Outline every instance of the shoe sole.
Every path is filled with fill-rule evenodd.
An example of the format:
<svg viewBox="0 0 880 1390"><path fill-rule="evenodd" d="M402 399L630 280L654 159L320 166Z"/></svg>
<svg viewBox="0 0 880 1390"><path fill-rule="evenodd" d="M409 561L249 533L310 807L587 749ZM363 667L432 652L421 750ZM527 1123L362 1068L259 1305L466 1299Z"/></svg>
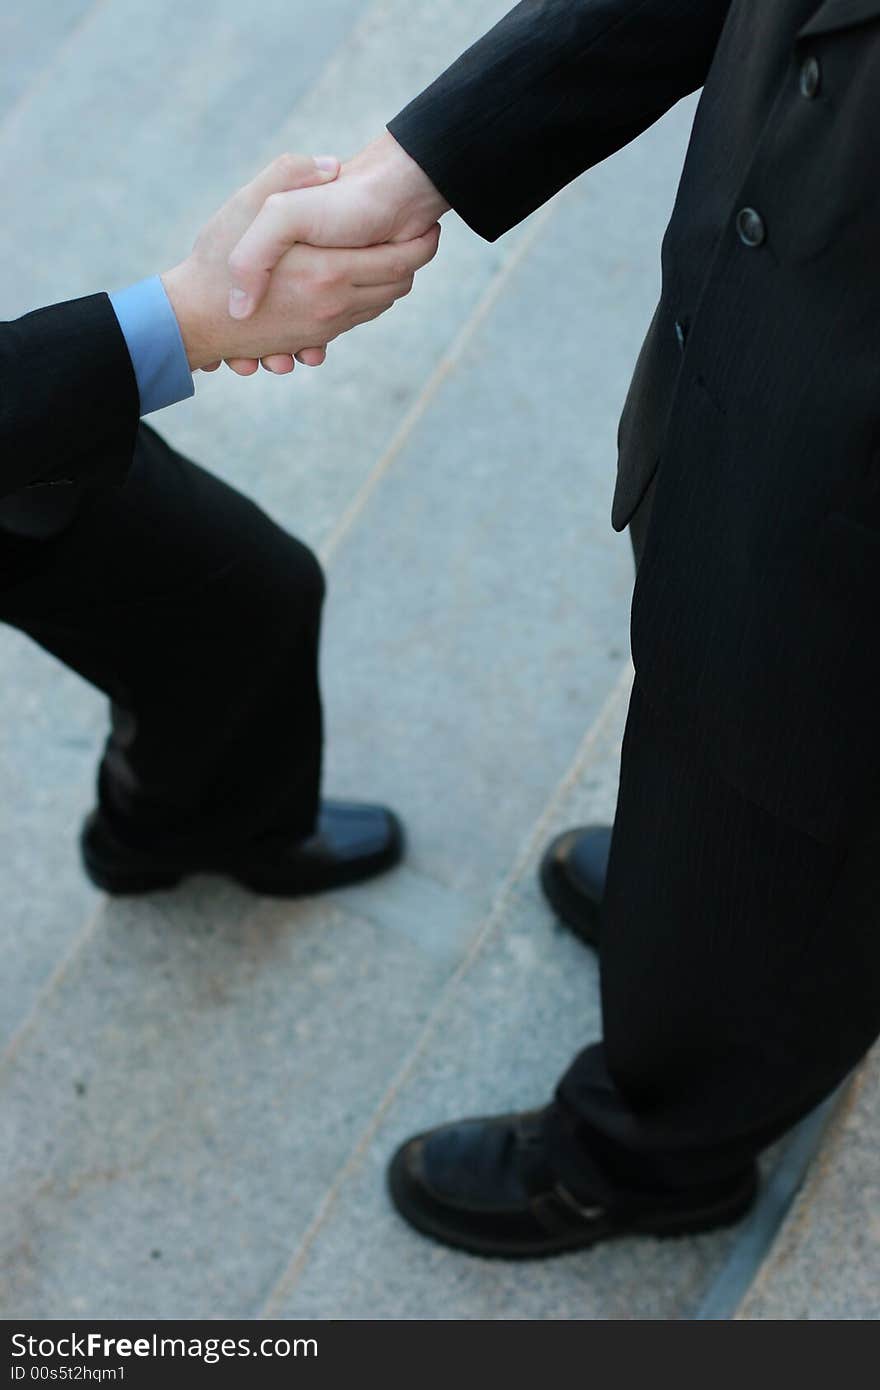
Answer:
<svg viewBox="0 0 880 1390"><path fill-rule="evenodd" d="M559 920L583 942L594 949L599 949L599 908L595 908L589 921L584 918L584 899L565 881L549 851L540 864L539 881L545 897Z"/></svg>
<svg viewBox="0 0 880 1390"><path fill-rule="evenodd" d="M86 874L95 887L112 896L125 896L144 895L159 891L172 890L180 886L192 874L182 872L178 874L121 873L100 868L83 856L83 862Z"/></svg>
<svg viewBox="0 0 880 1390"><path fill-rule="evenodd" d="M388 1188L393 1205L407 1223L422 1234L442 1244L482 1258L517 1260L541 1259L588 1249L607 1239L636 1235L665 1239L698 1234L736 1224L746 1215L754 1203L758 1188L757 1175L753 1172L743 1186L723 1203L678 1213L670 1213L622 1225L600 1217L589 1230L582 1230L568 1238L548 1236L546 1242L508 1243L479 1236L471 1236L447 1225L413 1197L413 1182L405 1168L404 1146L395 1155L388 1169Z"/></svg>
<svg viewBox="0 0 880 1390"><path fill-rule="evenodd" d="M388 871L400 862L404 854L405 840L401 823L395 817L393 825L394 834L386 850L365 861L356 862L339 870L332 883L315 880L294 885L280 883L252 874L211 866L195 867L177 871L117 870L98 863L91 857L85 844L81 843L82 862L87 876L96 887L112 896L137 896L176 889L188 878L201 874L217 875L232 880L260 896L284 898L304 897L355 885Z"/></svg>
<svg viewBox="0 0 880 1390"><path fill-rule="evenodd" d="M351 886L367 881L384 873L397 866L402 861L404 850L404 838L399 824L396 828L396 837L386 850L370 859L339 870L332 883L315 882L291 888L261 878L257 875L238 874L227 872L226 876L259 895L267 897L290 898L308 896Z"/></svg>

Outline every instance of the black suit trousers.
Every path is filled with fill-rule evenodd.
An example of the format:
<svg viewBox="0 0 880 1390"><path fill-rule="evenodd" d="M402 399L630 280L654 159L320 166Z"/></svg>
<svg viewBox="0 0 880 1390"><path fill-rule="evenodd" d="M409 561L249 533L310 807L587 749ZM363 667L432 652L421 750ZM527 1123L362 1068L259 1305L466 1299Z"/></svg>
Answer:
<svg viewBox="0 0 880 1390"><path fill-rule="evenodd" d="M243 496L174 451L143 424L125 485L79 495L71 518L58 505L62 487L23 492L0 515L0 619L20 629L111 698L111 726L98 775L99 804L120 839L137 847L213 848L234 845L277 831L306 836L315 824L320 784L322 732L317 663L324 581L315 556ZM63 523L39 538L25 532L50 530L56 511Z"/></svg>
<svg viewBox="0 0 880 1390"><path fill-rule="evenodd" d="M602 915L600 963L604 1038L577 1055L561 1081L545 1123L554 1165L574 1190L595 1191L596 1183L652 1189L723 1183L829 1094L857 1064L880 1032L880 808L866 819L847 842L829 846L753 804L719 776L699 734L674 725L647 698L637 678L627 718L614 834ZM650 521L652 486L634 519L630 535L638 564Z"/></svg>

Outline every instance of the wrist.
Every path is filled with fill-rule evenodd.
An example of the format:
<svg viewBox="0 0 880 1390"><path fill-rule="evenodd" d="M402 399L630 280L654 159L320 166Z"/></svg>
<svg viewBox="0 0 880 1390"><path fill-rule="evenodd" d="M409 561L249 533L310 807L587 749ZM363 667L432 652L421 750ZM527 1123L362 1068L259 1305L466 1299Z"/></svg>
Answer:
<svg viewBox="0 0 880 1390"><path fill-rule="evenodd" d="M422 234L450 209L450 205L443 197L424 171L387 130L343 167L343 173L357 173L375 188L377 195L385 203L391 202L396 211L400 230L414 236Z"/></svg>
<svg viewBox="0 0 880 1390"><path fill-rule="evenodd" d="M204 366L216 361L224 355L217 348L211 328L210 317L204 310L208 297L204 290L200 293L196 281L197 277L189 259L160 276L167 297L177 321L190 370L194 372Z"/></svg>

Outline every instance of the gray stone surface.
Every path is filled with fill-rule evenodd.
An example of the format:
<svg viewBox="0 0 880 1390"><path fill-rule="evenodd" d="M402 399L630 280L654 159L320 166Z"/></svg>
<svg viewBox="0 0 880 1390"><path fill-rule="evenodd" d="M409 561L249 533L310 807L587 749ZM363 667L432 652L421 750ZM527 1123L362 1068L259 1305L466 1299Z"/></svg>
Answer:
<svg viewBox="0 0 880 1390"><path fill-rule="evenodd" d="M45 302L124 283L180 259L203 218L257 167L288 146L307 148L308 137L349 152L481 28L486 4L461 5L442 34L427 3L321 6L275 3L256 26L232 0L213 5L207 50L192 11L177 16L177 7L144 8L117 0L110 6L95 6L62 49L33 42L45 60L38 81L0 125L0 173L20 195L5 208L0 301L7 316ZM199 379L197 398L152 419L178 445L260 499L294 530L316 543L329 536L371 473L420 390L516 243L489 249L459 225L444 235L443 273L411 296L412 313L395 315L336 349L324 373L297 372L295 380L242 382L227 372ZM4 970L0 979L0 1039L9 1037L32 1006L40 986L69 947L94 897L79 875L75 838L79 820L91 802L95 760L105 725L104 699L0 626L0 713L7 734L0 744L0 824L6 905L3 922ZM218 126L211 113L231 109L244 75L260 96L248 120ZM186 123L165 71L172 52L189 96ZM361 22L326 57L355 11ZM278 61L279 35L286 38L284 63ZM150 141L143 162L132 154ZM420 13L425 23L420 44L416 24Z"/></svg>
<svg viewBox="0 0 880 1390"><path fill-rule="evenodd" d="M305 0L267 0L256 23L251 11L228 0L214 0L209 9L160 0L145 6L137 0L114 0L94 6L68 42L45 51L45 63L29 95L21 98L0 122L0 168L6 186L17 191L4 207L4 261L0 291L6 312L11 314L67 296L115 286L168 267L184 255L201 216L254 171L256 148L286 120L292 107L313 82L362 9L359 0L324 0L319 8ZM39 14L34 17L34 33L39 34Z"/></svg>
<svg viewBox="0 0 880 1390"><path fill-rule="evenodd" d="M627 686L628 543L608 530L616 419L658 283L658 248L694 106L690 103L491 248L448 218L440 255L404 307L332 347L328 367L290 380L206 377L194 400L155 421L178 445L242 486L325 555L330 579L324 662L329 731L328 786L392 800L411 825L409 864L389 879L312 903L264 902L214 879L133 903L106 902L80 880L73 846L104 725L103 700L12 632L0 630L0 836L4 887L0 1170L4 1317L690 1317L730 1248L732 1234L671 1243L629 1242L527 1271L450 1255L411 1236L389 1212L381 1177L389 1148L412 1128L466 1112L542 1101L573 1051L599 1031L595 962L551 921L534 885L534 861L546 836L569 820L611 815ZM178 260L204 216L259 165L284 148L349 154L508 6L501 0L439 6L432 0L266 1L258 20L230 0L212 4L209 24L198 6L41 2L0 21L10 65L0 89L0 174L17 195L6 207L0 299L8 316L39 303L125 282Z"/></svg>
<svg viewBox="0 0 880 1390"><path fill-rule="evenodd" d="M514 883L486 919L477 953L455 989L440 999L408 1068L386 1097L387 1114L362 1146L338 1190L264 1307L264 1315L294 1318L481 1319L636 1319L688 1317L734 1236L730 1231L677 1241L631 1240L528 1267L485 1261L440 1248L410 1232L393 1212L384 1191L384 1168L393 1146L414 1131L448 1119L543 1104L574 1052L600 1034L597 968L593 955L554 923L537 889L533 867L546 827L606 820L614 814L619 749L629 682L622 681L607 705L590 746L582 751L575 782L553 798Z"/></svg>
<svg viewBox="0 0 880 1390"><path fill-rule="evenodd" d="M28 0L27 4L8 3L0 11L0 52L4 56L0 72L0 120L19 98L39 90L51 59L62 45L70 41L95 7L96 0Z"/></svg>
<svg viewBox="0 0 880 1390"><path fill-rule="evenodd" d="M0 1305L4 1317L248 1317L256 1311L375 1107L451 968L450 962L392 930L351 913L342 894L333 904L265 903L206 879L176 894L105 906L76 956L3 1067L2 1236L5 1275Z"/></svg>
<svg viewBox="0 0 880 1390"><path fill-rule="evenodd" d="M469 606L461 636L471 658L459 685L460 659L433 698L440 663L429 660L429 631L412 633L432 599L431 587L412 587L412 548L399 550L404 571L389 569L384 547L401 522L382 503L372 509L384 528L373 547L359 550L366 572L331 579L325 663L330 733L329 778L340 788L383 791L412 814L432 810L415 840L434 839L443 818L440 796L431 787L430 733L436 719L455 738L459 706L469 699L470 745L487 726L476 697L497 698L497 677L476 655L498 650L514 674L524 735L535 700L522 673L531 662L557 762L594 707L592 660L600 699L605 652L623 649L629 564L625 543L612 538L606 526L616 414L657 283L656 246L672 194L688 117L685 108L577 190L571 207L560 208L556 250L573 252L581 293L600 297L586 335L571 312L557 270L547 257L528 275L532 293L550 298L527 305L527 286L499 328L488 322L477 350L471 348L485 294L499 294L499 313L518 279L522 229L490 248L449 218L441 253L405 306L336 346L323 372L298 371L293 381L202 378L196 400L155 419L176 443L245 488L306 539L333 551L358 521L360 494L391 472L412 474L408 505L415 507L439 456L445 458L443 510L431 516L432 562L441 573L432 600ZM9 257L0 269L0 296L9 311L141 274L175 258L205 214L252 168L283 147L304 148L315 130L328 147L348 151L364 139L505 6L462 5L440 19L435 5L397 1L371 6L322 70L326 47L293 44L302 7L272 11L245 44L232 0L212 10L211 67L185 18L128 16L126 2L96 13L51 66L47 94L20 104L0 130L0 170L23 194L9 210ZM3 748L15 795L0 802L0 832L11 849L8 866L10 947L0 1003L7 1036L24 1016L89 900L76 868L75 830L88 802L105 713L101 697L26 649L20 636L0 631L4 728L19 729L23 697L42 713ZM241 76L228 57L240 44L249 79L283 110L289 91L293 110L276 137L258 125L213 127L211 113L229 103ZM474 798L474 778L508 817L503 835L515 835L519 808L484 756L459 787L475 831L490 817ZM507 551L472 555L467 576L456 577L440 528L456 526L461 514L481 548L501 537ZM176 86L168 87L156 48L166 33L175 40L191 104L184 138ZM123 27L133 75L132 98L113 107L114 121L96 121L100 94L115 91ZM568 659L562 728L553 733L553 702L543 700L548 670ZM538 793L545 754L537 724L520 761ZM484 525L492 494L514 484L502 535ZM430 409L438 364L455 363L456 415L442 389ZM270 25L290 36L300 69L278 63ZM540 534L523 523L553 476L564 491L544 499ZM395 681L397 708L375 706L404 658L413 680ZM562 526L571 568L558 595L549 587L563 568L553 529ZM585 350L596 381L588 402L576 366ZM481 391L488 390L508 436L497 439ZM511 599L528 587L530 570L536 591L528 612L519 613ZM510 633L497 597L509 574ZM51 211L47 191L49 150L64 151L53 170ZM66 227L61 262L52 253L62 211ZM529 448L505 458L525 421ZM149 138L152 152L144 171L131 155ZM528 644L542 621L550 651ZM507 769L507 749L498 735L491 754ZM516 390L516 415L508 419L508 378ZM98 220L86 204L92 195L105 200ZM590 645L597 630L615 637L606 647ZM426 468L413 431L433 454ZM475 872L490 891L492 867ZM565 613L565 632L554 629L557 608ZM344 12L337 4L326 11L327 25ZM616 220L618 229L611 247L604 230ZM590 526L581 544L576 522ZM601 541L592 559L586 539Z"/></svg>
<svg viewBox="0 0 880 1390"><path fill-rule="evenodd" d="M632 565L628 543L608 528L613 438L626 370L614 347L571 323L566 306L572 295L595 308L597 321L612 320L619 297L613 275L617 253L584 257L581 248L594 200L577 192L565 200L505 287L503 296L472 338L333 562L324 667L328 698L329 780L344 787L366 782L403 808L412 824L412 862L426 873L481 898L490 892L571 756L582 731L595 715L625 652ZM559 277L560 264L572 265L571 277Z"/></svg>
<svg viewBox="0 0 880 1390"><path fill-rule="evenodd" d="M755 1282L736 1315L743 1320L880 1320L880 1185L877 1161L877 1137L880 1126L880 1051L875 1049L863 1066L843 1100L822 1149L789 1216Z"/></svg>
<svg viewBox="0 0 880 1390"><path fill-rule="evenodd" d="M293 382L265 375L243 384L226 372L201 380L197 400L166 414L162 424L179 447L202 458L223 475L255 491L266 506L316 546L332 544L362 490L382 474L401 428L431 390L435 374L519 247L525 231L518 228L492 247L480 241L453 217L444 222L442 255L419 277L412 297L390 314L332 345L329 366L320 372L298 371ZM324 149L346 156L382 131L383 123L506 8L506 0L468 0L468 4L440 7L427 0L383 0L365 8L363 17L278 132L260 133L248 147L248 167L265 164L281 149L308 150L317 138ZM202 191L199 215L209 212L224 188ZM187 237L198 224L197 209L187 203Z"/></svg>
<svg viewBox="0 0 880 1390"><path fill-rule="evenodd" d="M3 966L0 976L0 1048L5 1044L34 1004L47 977L75 943L81 924L101 900L81 874L75 842L79 821L93 799L94 767L102 739L104 701L81 681L31 644L22 634L0 627L0 719L4 733L0 743L0 859L2 866L3 910L0 920Z"/></svg>

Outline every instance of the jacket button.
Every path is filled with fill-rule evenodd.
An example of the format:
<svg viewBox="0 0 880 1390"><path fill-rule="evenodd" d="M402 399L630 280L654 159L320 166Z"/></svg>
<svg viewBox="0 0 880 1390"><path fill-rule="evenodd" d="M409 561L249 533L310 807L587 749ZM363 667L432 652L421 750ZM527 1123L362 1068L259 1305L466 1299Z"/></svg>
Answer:
<svg viewBox="0 0 880 1390"><path fill-rule="evenodd" d="M747 207L740 210L737 216L736 222L737 232L742 243L749 248L759 247L766 240L766 229L763 219L754 208Z"/></svg>
<svg viewBox="0 0 880 1390"><path fill-rule="evenodd" d="M801 95L808 100L815 98L819 91L821 83L821 69L818 61L814 56L810 56L804 62L801 68L799 83Z"/></svg>
<svg viewBox="0 0 880 1390"><path fill-rule="evenodd" d="M684 326L680 321L676 320L674 326L675 337L680 350L683 352L686 344L686 330Z"/></svg>

